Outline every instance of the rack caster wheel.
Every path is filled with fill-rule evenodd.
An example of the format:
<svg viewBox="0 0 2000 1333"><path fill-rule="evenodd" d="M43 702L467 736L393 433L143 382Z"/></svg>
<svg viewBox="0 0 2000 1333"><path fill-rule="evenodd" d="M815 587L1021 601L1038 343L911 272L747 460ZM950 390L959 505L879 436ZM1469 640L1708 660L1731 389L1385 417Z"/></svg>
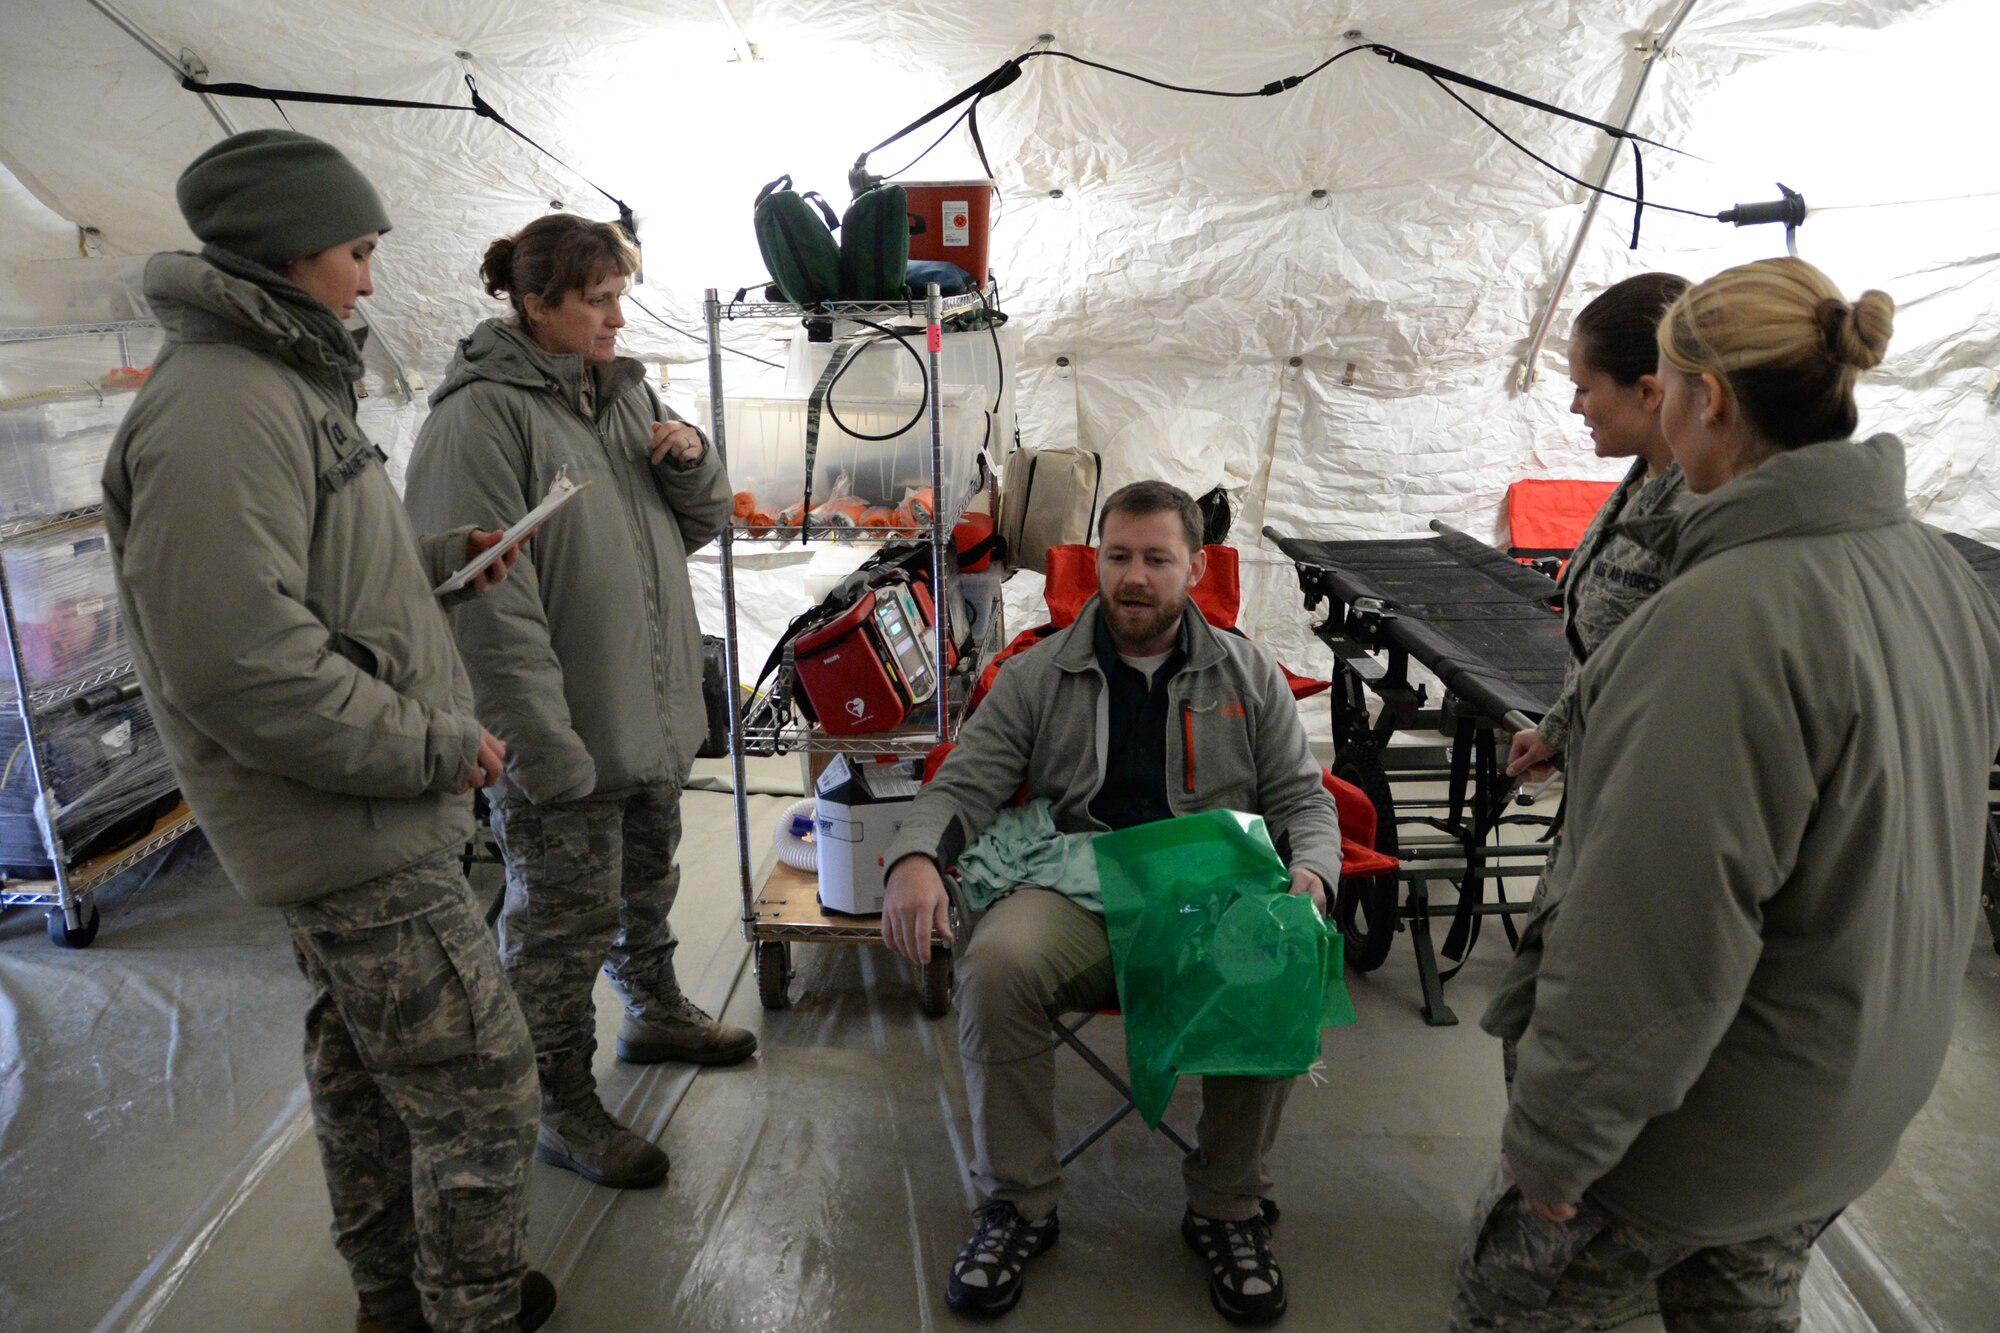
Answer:
<svg viewBox="0 0 2000 1333"><path fill-rule="evenodd" d="M755 962L759 996L763 1008L767 1010L780 1010L790 1007L788 988L792 973L789 945L783 941L762 941L756 945Z"/></svg>
<svg viewBox="0 0 2000 1333"><path fill-rule="evenodd" d="M100 924L100 914L94 902L89 905L81 927L73 930L68 927L64 912L60 907L50 909L47 914L47 929L50 940L56 947L81 950L88 947L96 938Z"/></svg>
<svg viewBox="0 0 2000 1333"><path fill-rule="evenodd" d="M930 960L921 966L919 987L920 1009L927 1017L938 1018L948 1013L951 1006L953 971L951 953L946 949L934 947Z"/></svg>

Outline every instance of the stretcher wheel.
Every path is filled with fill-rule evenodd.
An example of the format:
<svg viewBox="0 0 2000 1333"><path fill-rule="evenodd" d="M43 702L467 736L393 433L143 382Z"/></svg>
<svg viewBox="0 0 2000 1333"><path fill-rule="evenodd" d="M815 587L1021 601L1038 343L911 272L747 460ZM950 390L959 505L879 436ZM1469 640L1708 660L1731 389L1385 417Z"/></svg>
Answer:
<svg viewBox="0 0 2000 1333"><path fill-rule="evenodd" d="M930 960L921 966L920 985L920 1008L926 1016L934 1018L941 1017L949 1012L951 1005L953 972L951 951L941 948L934 948Z"/></svg>
<svg viewBox="0 0 2000 1333"><path fill-rule="evenodd" d="M73 930L68 927L64 912L60 907L52 908L47 912L47 929L51 942L60 948L79 949L87 948L96 938L100 924L100 915L94 901L89 906L81 927Z"/></svg>
<svg viewBox="0 0 2000 1333"><path fill-rule="evenodd" d="M1335 896L1333 917L1344 938L1345 967L1364 974L1380 966L1390 953L1397 924L1399 879L1394 871L1360 879L1342 878ZM1374 750L1362 742L1340 746L1333 768L1334 775L1360 789L1374 805L1377 817L1375 849L1389 856L1399 855L1394 804L1386 775Z"/></svg>
<svg viewBox="0 0 2000 1333"><path fill-rule="evenodd" d="M789 1007L790 1001L788 989L792 973L789 945L783 941L762 941L756 945L755 964L760 1002L765 1010L780 1010Z"/></svg>

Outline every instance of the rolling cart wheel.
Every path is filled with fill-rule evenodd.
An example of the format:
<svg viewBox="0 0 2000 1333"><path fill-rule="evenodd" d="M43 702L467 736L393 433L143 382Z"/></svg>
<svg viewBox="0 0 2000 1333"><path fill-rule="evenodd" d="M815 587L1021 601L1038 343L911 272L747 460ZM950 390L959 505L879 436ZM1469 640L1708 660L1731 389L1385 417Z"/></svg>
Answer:
<svg viewBox="0 0 2000 1333"><path fill-rule="evenodd" d="M81 927L72 931L68 926L64 912L60 907L52 908L47 912L47 928L51 942L60 948L79 949L87 948L96 938L100 924L100 915L95 903L91 902Z"/></svg>
<svg viewBox="0 0 2000 1333"><path fill-rule="evenodd" d="M790 1006L788 987L791 976L791 964L788 944L783 941L761 941L756 946L755 963L760 1001L765 1010L781 1010Z"/></svg>
<svg viewBox="0 0 2000 1333"><path fill-rule="evenodd" d="M926 1016L934 1018L942 1017L950 1011L953 979L952 956L948 949L934 948L930 960L921 966L920 985L920 1009Z"/></svg>
<svg viewBox="0 0 2000 1333"><path fill-rule="evenodd" d="M1334 919L1344 938L1345 967L1364 974L1382 965L1391 950L1397 923L1400 878L1390 872L1361 879L1342 878L1335 895ZM1341 746L1332 769L1335 776L1359 788L1373 803L1377 817L1375 849L1393 857L1399 854L1394 803L1386 775L1375 752L1361 742Z"/></svg>

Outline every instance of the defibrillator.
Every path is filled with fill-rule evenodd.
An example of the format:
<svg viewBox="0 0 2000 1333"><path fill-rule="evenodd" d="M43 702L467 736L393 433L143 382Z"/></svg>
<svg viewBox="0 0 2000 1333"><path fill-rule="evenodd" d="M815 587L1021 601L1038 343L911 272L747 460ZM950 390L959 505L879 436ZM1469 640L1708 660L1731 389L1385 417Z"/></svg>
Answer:
<svg viewBox="0 0 2000 1333"><path fill-rule="evenodd" d="M939 689L933 652L934 622L928 591L922 584L896 578L865 590L846 610L823 625L799 636L793 647L798 685L821 729L831 735L844 735L885 730L902 725L916 708L934 699Z"/></svg>

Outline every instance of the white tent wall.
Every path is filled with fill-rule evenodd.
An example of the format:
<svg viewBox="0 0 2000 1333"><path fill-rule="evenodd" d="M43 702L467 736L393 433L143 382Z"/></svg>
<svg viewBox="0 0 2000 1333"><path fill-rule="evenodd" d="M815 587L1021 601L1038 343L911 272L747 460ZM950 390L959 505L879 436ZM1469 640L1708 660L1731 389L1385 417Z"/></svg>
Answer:
<svg viewBox="0 0 2000 1333"><path fill-rule="evenodd" d="M1420 535L1434 517L1497 540L1505 484L1522 476L1611 476L1568 417L1563 334L1579 305L1623 275L1663 267L1694 276L1783 248L1783 234L1650 210L1634 252L1629 205L1607 200L1587 238L1528 387L1519 365L1582 221L1584 193L1516 153L1420 74L1363 51L1275 98L1193 98L1048 58L981 107L981 126L1002 192L993 259L1017 332L1021 439L1099 449L1114 480L1154 471L1231 488L1245 561L1246 625L1295 666L1321 665L1285 567L1258 530L1354 536ZM1645 34L1665 28L1680 0L1353 3L972 5L835 0L727 1L761 58L739 61L713 1L536 4L125 0L119 8L170 52L196 51L213 80L465 104L462 75L573 173L471 114L289 105L284 117L343 146L380 186L397 224L380 256L369 318L422 384L434 384L458 336L499 307L476 290L476 261L486 242L560 203L603 218L614 210L577 172L633 205L646 247L641 302L675 329L634 310L627 349L666 366L678 404L700 380L700 292L732 289L762 274L746 216L756 186L784 171L838 199L855 153L1050 32L1058 48L1174 82L1251 90L1349 46L1348 31L1598 118L1616 119L1631 98ZM1815 213L1799 245L1850 290L1880 285L1900 303L1894 352L1864 396L1864 426L1898 430L1910 445L1912 499L1942 526L2000 539L1993 373L2000 360L2000 165L1974 147L1991 118L1983 59L2000 32L1986 0L1696 0L1638 106L1632 129L1702 156L1645 150L1647 199L1707 211L1775 197L1779 178L1817 205L1903 204ZM109 256L190 244L171 202L174 176L220 129L163 64L83 0L11 0L0 58L0 160L26 189L0 191L0 227L74 245L73 225L95 226ZM1464 96L1545 157L1593 180L1610 150L1602 134L1469 91ZM368 423L402 461L423 409L380 398ZM918 179L978 172L962 131L911 173ZM239 128L287 123L269 102L220 100ZM942 123L876 155L873 168L893 171L934 138ZM781 361L782 336L732 328L739 348ZM759 596L752 639L775 631L788 599ZM732 392L771 373L730 357ZM0 245L10 288L31 253ZM1630 153L1621 150L1611 186L1631 189ZM797 562L778 558L762 578L796 580ZM1024 614L1034 580L1015 579L1009 600Z"/></svg>

